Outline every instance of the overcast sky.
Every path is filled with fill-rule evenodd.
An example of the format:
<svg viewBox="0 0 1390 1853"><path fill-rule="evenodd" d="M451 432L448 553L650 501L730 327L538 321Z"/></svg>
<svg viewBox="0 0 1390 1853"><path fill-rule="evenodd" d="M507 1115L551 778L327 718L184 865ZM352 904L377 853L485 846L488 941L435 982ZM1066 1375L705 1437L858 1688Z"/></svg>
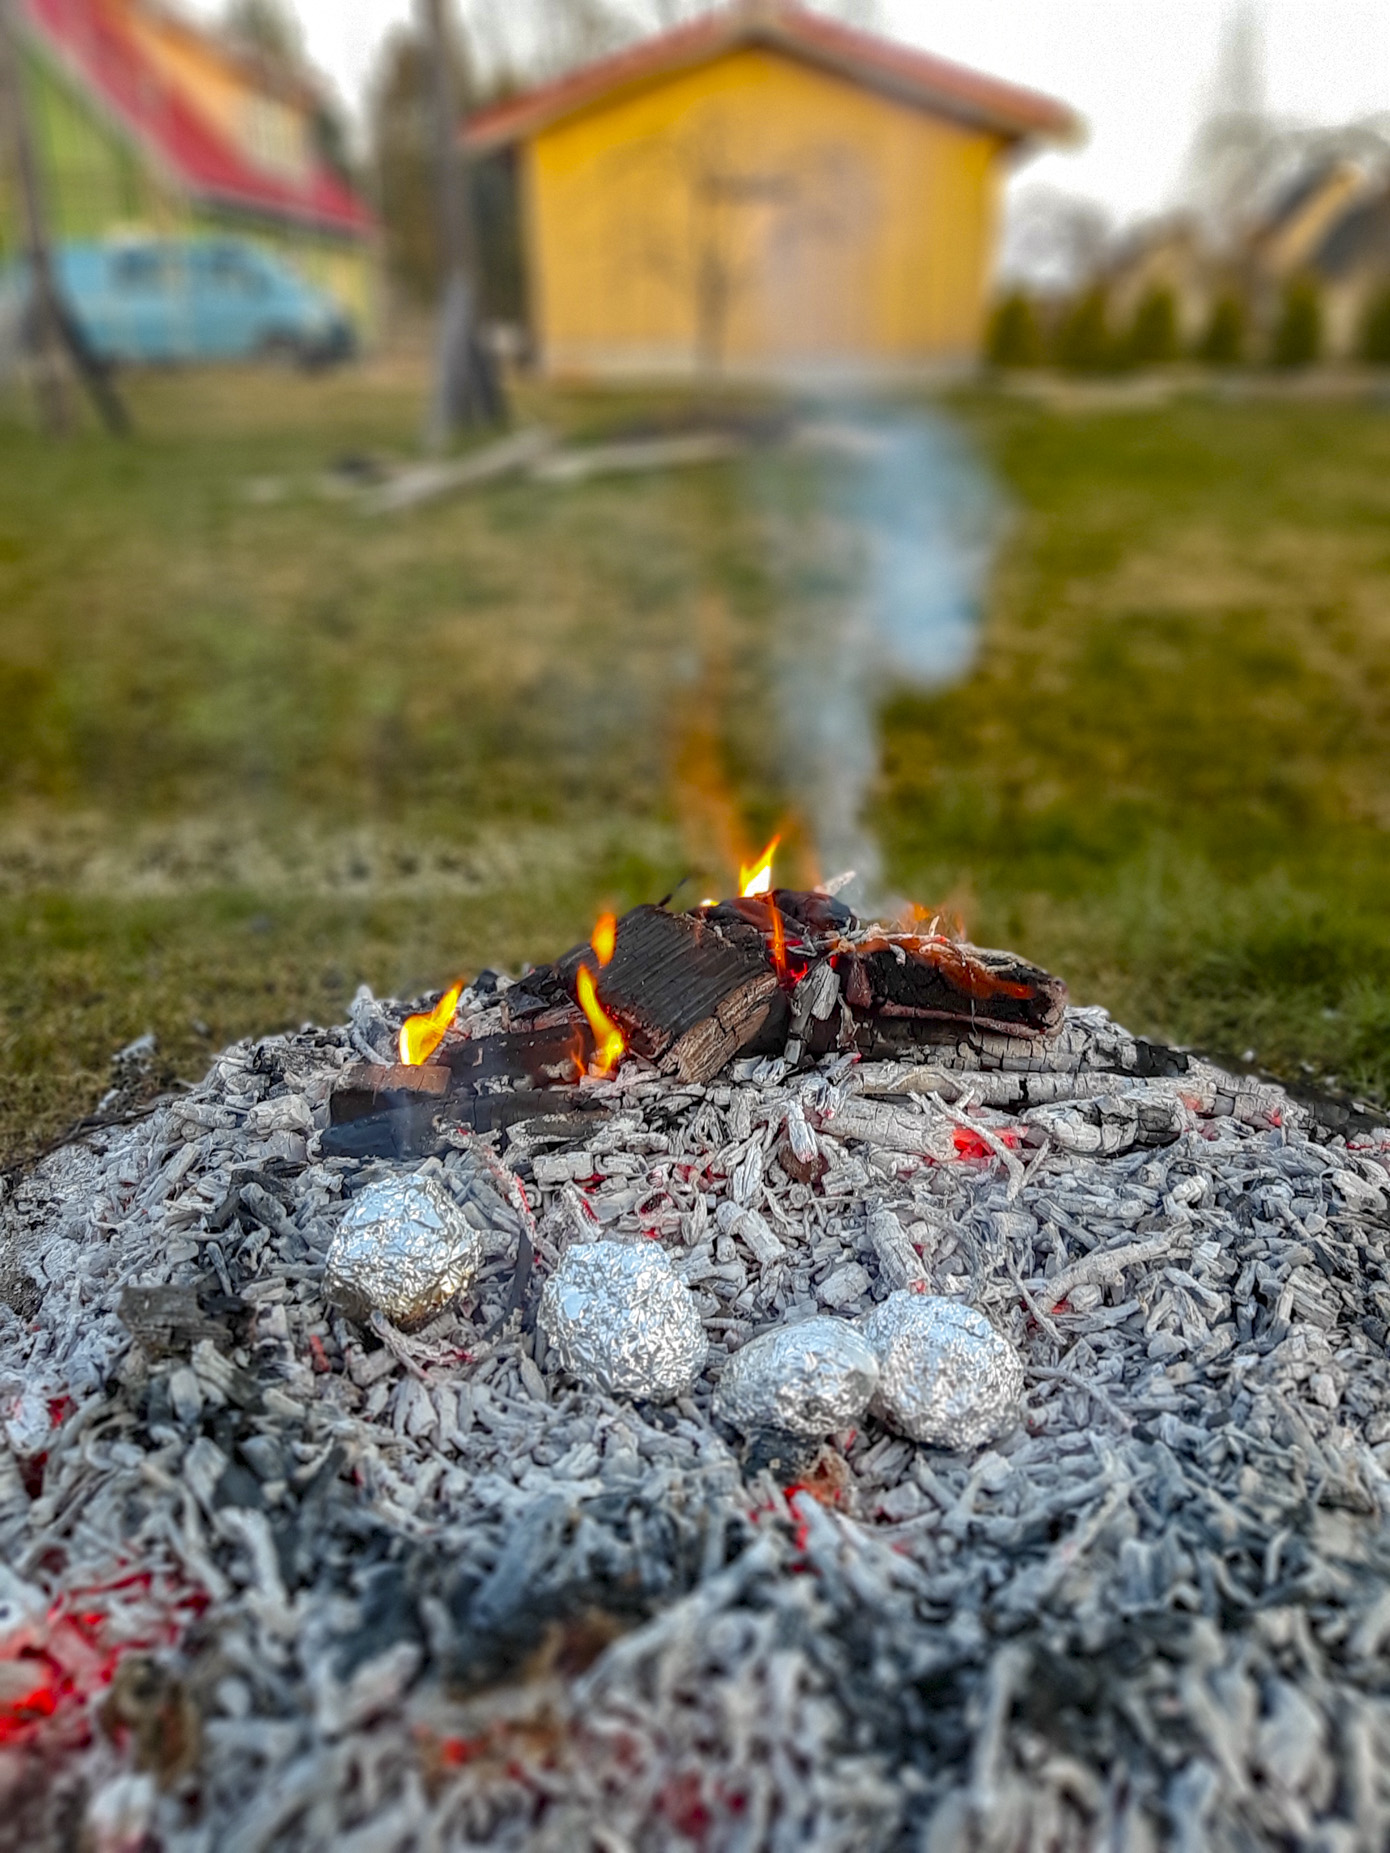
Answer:
<svg viewBox="0 0 1390 1853"><path fill-rule="evenodd" d="M1087 194L1123 220L1173 204L1193 130L1203 113L1234 0L878 0L876 12L884 28L901 38L983 70L1052 92L1080 110L1091 128L1088 144L1078 152L1043 156L1026 168L1023 178ZM1267 100L1272 112L1310 123L1335 123L1390 110L1390 0L1249 0L1262 29ZM412 0L295 0L311 56L357 111L382 38L393 22L410 16ZM220 11L219 0L190 0L205 17Z"/></svg>

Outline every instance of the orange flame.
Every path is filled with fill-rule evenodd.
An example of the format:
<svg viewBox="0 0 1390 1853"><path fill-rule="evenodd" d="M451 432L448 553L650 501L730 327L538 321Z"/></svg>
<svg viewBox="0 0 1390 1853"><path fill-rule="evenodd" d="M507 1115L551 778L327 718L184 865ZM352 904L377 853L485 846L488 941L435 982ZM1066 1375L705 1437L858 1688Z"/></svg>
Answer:
<svg viewBox="0 0 1390 1853"><path fill-rule="evenodd" d="M606 966L612 958L616 942L617 922L613 913L603 913L597 920L591 936L591 945L597 957L600 967Z"/></svg>
<svg viewBox="0 0 1390 1853"><path fill-rule="evenodd" d="M758 860L752 865L741 865L739 874L740 894L743 898L767 895L772 889L772 865L774 854L780 842L780 835L775 835Z"/></svg>
<svg viewBox="0 0 1390 1853"><path fill-rule="evenodd" d="M773 903L769 903L772 920L772 940L771 953L773 964L779 975L785 976L787 970L786 938L785 925L781 911Z"/></svg>
<svg viewBox="0 0 1390 1853"><path fill-rule="evenodd" d="M580 964L576 978L577 998L594 1034L596 1049L593 1067L601 1077L609 1074L624 1054L626 1046L621 1030L603 1009L598 1000L593 975L587 966Z"/></svg>
<svg viewBox="0 0 1390 1853"><path fill-rule="evenodd" d="M446 991L432 1011L410 1015L401 1026L398 1042L400 1060L403 1065L422 1065L439 1045L452 1022L464 985L461 979Z"/></svg>

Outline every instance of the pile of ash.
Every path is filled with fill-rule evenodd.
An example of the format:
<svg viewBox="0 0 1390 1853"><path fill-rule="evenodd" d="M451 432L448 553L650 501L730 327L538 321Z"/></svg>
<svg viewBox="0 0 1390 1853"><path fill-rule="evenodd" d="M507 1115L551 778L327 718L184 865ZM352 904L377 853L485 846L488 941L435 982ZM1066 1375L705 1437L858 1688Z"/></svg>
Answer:
<svg viewBox="0 0 1390 1853"><path fill-rule="evenodd" d="M750 1057L692 1084L630 1056L609 1079L582 1081L583 1108L482 1134L455 1127L428 1158L323 1156L332 1090L368 1046L390 1048L403 1009L364 1001L351 1025L229 1048L202 1083L127 1126L92 1129L15 1183L0 1215L0 1796L21 1842L197 1853L285 1848L736 1848L1381 1847L1390 1835L1390 1279L1386 1267L1390 1137L1374 1126L1332 1127L1275 1089L1138 1042L1096 1010L1071 1009L1048 1040L963 1030L916 1061ZM890 1397L826 1434L732 1425L717 1386L730 1361L769 1332L815 1317L871 1334L912 1295L979 1314L1017 1365L1021 1395L955 1448L910 1437ZM658 1250L702 1328L687 1385L660 1402L603 1388L546 1320L544 1290L585 1244ZM408 1177L447 1199L472 1233L467 1283L409 1330L365 1304L351 1318L331 1296L333 1242L365 1193Z"/></svg>

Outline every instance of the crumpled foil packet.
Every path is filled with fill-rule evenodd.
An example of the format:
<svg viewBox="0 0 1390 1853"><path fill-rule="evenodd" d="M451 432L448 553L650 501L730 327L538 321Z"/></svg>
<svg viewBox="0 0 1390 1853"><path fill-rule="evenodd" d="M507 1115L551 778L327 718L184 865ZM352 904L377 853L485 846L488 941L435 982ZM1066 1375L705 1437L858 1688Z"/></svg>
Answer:
<svg viewBox="0 0 1390 1853"><path fill-rule="evenodd" d="M432 1178L398 1176L371 1182L353 1199L330 1245L325 1264L324 1291L350 1318L365 1319L377 1308L397 1325L411 1325L429 1317L474 1280L484 1260L484 1237L441 1184Z"/></svg>
<svg viewBox="0 0 1390 1853"><path fill-rule="evenodd" d="M707 1340L693 1296L673 1269L664 1250L654 1242L627 1243L601 1241L571 1245L542 1292L538 1317L556 1363L563 1370L612 1394L666 1402L692 1388L707 1359Z"/></svg>
<svg viewBox="0 0 1390 1853"><path fill-rule="evenodd" d="M731 1357L719 1378L713 1401L713 1413L748 1434L770 1429L805 1438L822 1437L861 1421L879 1381L878 1357L853 1323L828 1316L817 1316L768 1329L754 1336Z"/></svg>
<svg viewBox="0 0 1390 1853"><path fill-rule="evenodd" d="M981 1313L956 1301L899 1290L862 1317L859 1328L879 1359L880 1378L871 1409L887 1424L915 1440L958 1450L972 1450L998 1438L1016 1424L1024 1385L1023 1364L1014 1346L998 1334Z"/></svg>

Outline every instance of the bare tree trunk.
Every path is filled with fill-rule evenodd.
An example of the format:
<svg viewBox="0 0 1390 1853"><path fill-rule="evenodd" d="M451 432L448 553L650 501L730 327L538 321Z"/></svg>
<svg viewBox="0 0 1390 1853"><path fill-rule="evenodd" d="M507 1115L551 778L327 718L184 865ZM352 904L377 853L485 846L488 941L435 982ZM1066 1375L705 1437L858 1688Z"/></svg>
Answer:
<svg viewBox="0 0 1390 1853"><path fill-rule="evenodd" d="M421 34L432 68L432 108L441 266L443 277L433 393L425 434L431 447L440 449L460 429L501 422L505 408L495 365L482 340L478 324L476 243L459 133L462 126L445 28L444 0L418 0Z"/></svg>
<svg viewBox="0 0 1390 1853"><path fill-rule="evenodd" d="M80 329L61 298L54 273L40 176L29 124L13 16L13 0L0 0L0 113L8 119L16 178L25 224L25 240L32 281L37 393L44 428L55 436L67 431L70 420L62 361L64 351L86 387L100 417L112 433L126 434L130 427L125 407L114 387L107 365L90 350Z"/></svg>
<svg viewBox="0 0 1390 1853"><path fill-rule="evenodd" d="M42 427L51 435L61 435L69 429L70 417L61 356L62 335L35 158L29 131L10 0L0 0L0 104L6 117L32 281L32 341L36 395Z"/></svg>

